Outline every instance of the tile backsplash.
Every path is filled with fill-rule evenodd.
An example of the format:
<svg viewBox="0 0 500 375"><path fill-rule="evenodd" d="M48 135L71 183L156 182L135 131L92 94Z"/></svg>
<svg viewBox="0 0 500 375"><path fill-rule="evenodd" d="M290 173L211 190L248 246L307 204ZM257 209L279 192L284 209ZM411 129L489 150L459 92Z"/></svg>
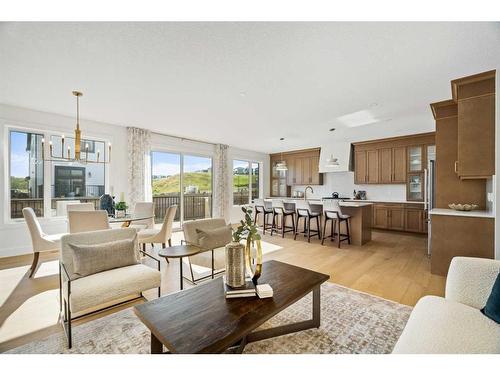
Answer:
<svg viewBox="0 0 500 375"><path fill-rule="evenodd" d="M380 184L358 185L354 185L354 172L332 172L324 174L324 184L312 186L314 190L314 194L308 193L308 197L315 198L320 198L330 196L334 192L338 192L341 197L353 197L353 191L364 190L367 192L367 199L377 200L398 201L402 201L406 200L406 184L391 184L384 185ZM292 191L304 191L306 185L302 186L296 186L292 187Z"/></svg>

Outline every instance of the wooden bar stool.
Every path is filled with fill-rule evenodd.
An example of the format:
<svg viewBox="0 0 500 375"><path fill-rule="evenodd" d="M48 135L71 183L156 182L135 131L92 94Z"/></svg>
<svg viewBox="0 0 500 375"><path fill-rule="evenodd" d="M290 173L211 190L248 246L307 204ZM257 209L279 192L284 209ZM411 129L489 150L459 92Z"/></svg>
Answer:
<svg viewBox="0 0 500 375"><path fill-rule="evenodd" d="M263 234L265 234L266 229L271 230L272 235L272 224L274 217L272 206L272 202L267 202L262 199L255 199L254 202L255 211L254 218L254 224L257 224L258 215L261 214L263 215L263 223L262 227L263 231ZM273 218L269 224L268 220L268 215L273 215Z"/></svg>
<svg viewBox="0 0 500 375"><path fill-rule="evenodd" d="M335 199L325 199L323 202L324 222L323 227L323 231L322 246L326 238L331 238L332 242L337 236L337 243L339 248L342 241L348 241L348 244L351 244L350 239L349 222L350 216L342 214L341 208L339 204L339 200ZM341 234L341 223L345 221L346 227L346 234ZM329 221L331 225L331 232L329 236L326 236L326 228Z"/></svg>
<svg viewBox="0 0 500 375"><path fill-rule="evenodd" d="M321 212L313 212L308 202L304 200L305 201L296 201L296 211L297 215L296 226L294 237L294 241L299 233L303 233L310 243L311 237L317 236L321 241L320 220ZM299 224L301 218L304 218L304 230L301 232L299 232ZM315 218L317 227L316 231L311 229L311 220Z"/></svg>
<svg viewBox="0 0 500 375"><path fill-rule="evenodd" d="M272 203L273 215L271 233L271 237L273 232L280 233L283 239L286 232L295 232L295 211L292 209L287 209L287 208L283 200L279 199L273 199ZM286 218L291 216L292 226L286 225ZM280 227L278 227L278 221L281 219Z"/></svg>

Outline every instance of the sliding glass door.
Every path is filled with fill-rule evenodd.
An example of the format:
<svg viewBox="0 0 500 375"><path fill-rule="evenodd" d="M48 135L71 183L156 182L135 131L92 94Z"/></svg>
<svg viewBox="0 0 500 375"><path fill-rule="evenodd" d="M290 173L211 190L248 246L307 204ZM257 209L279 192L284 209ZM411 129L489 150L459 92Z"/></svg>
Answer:
<svg viewBox="0 0 500 375"><path fill-rule="evenodd" d="M151 152L152 178L152 189L153 201L155 209L155 223L162 223L166 214L167 208L174 205L178 206L174 221L174 228L180 228L181 206L181 154L162 152Z"/></svg>
<svg viewBox="0 0 500 375"><path fill-rule="evenodd" d="M159 151L153 151L151 155L152 171L152 190L156 223L162 223L168 206L177 205L178 209L175 219L174 228L180 228L184 221L197 219L208 218L212 216L212 158L204 156L189 155Z"/></svg>

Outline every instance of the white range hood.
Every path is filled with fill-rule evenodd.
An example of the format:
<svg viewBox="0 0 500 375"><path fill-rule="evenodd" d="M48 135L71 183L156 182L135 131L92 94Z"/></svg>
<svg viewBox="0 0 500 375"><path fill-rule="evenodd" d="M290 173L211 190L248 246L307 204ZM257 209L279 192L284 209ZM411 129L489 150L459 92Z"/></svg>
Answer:
<svg viewBox="0 0 500 375"><path fill-rule="evenodd" d="M351 154L351 142L329 142L326 144L321 145L319 168L319 173L336 172L344 172L349 171L350 162ZM338 159L339 166L334 167L327 167L327 161L332 155Z"/></svg>

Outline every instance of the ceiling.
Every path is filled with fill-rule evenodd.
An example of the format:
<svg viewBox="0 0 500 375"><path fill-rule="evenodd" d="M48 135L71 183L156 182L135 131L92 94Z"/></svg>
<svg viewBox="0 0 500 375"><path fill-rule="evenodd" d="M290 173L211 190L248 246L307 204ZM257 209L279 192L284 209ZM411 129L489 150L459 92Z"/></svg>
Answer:
<svg viewBox="0 0 500 375"><path fill-rule="evenodd" d="M74 98L70 91L77 89L85 92L81 102L81 118L128 126L138 126L166 134L225 144L256 151L269 152L319 146L328 142L353 141L432 131L433 123L429 103L450 98L450 79L500 67L500 23L228 23L0 23L0 103L74 116ZM366 113L378 122L350 128L344 119Z"/></svg>

